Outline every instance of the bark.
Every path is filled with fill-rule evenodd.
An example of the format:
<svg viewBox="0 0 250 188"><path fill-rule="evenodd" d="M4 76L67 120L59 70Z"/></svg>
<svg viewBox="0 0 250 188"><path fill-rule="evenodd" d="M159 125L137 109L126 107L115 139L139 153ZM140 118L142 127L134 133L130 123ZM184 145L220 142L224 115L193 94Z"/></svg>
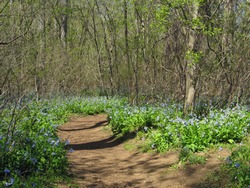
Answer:
<svg viewBox="0 0 250 188"><path fill-rule="evenodd" d="M62 44L65 49L67 48L67 38L68 22L68 18L67 9L69 5L69 0L60 0L60 2L62 9L61 17L60 30L60 36Z"/></svg>
<svg viewBox="0 0 250 188"><path fill-rule="evenodd" d="M90 34L93 38L96 52L97 54L98 68L100 77L99 80L101 86L100 86L101 88L100 89L101 95L105 93L106 93L104 86L104 69L102 63L102 59L101 50L99 46L98 39L98 31L96 25L97 25L96 21L95 10L95 6L92 6L90 2L88 1L89 6L91 9L92 16L93 28L93 36L90 32Z"/></svg>
<svg viewBox="0 0 250 188"><path fill-rule="evenodd" d="M126 58L128 73L128 96L130 99L131 95L131 89L132 81L131 68L131 64L129 50L129 41L128 36L129 38L128 23L128 4L127 0L124 0L123 4L124 8L124 29L125 45L125 50Z"/></svg>
<svg viewBox="0 0 250 188"><path fill-rule="evenodd" d="M196 65L192 60L191 58L187 58L186 61L186 90L185 95L184 112L185 114L192 113L195 105L196 85L196 74L195 76ZM197 34L194 28L189 28L189 29L186 33L188 37L187 53L190 52L194 52L198 50L196 49L195 48L196 42L198 42L197 39ZM192 19L196 19L198 15L199 5L195 3L194 2L191 6L190 14L191 14Z"/></svg>
<svg viewBox="0 0 250 188"><path fill-rule="evenodd" d="M112 47L109 47L107 34L107 30L103 19L101 18L101 22L103 32L103 36L106 52L106 53L108 57L109 76L109 80L111 89L111 96L115 95L114 94L114 77L113 64L112 51ZM104 17L105 21L107 21L104 14L103 16L100 10L99 4L98 4L97 0L95 0L95 4L97 8L98 12L100 16L101 17Z"/></svg>

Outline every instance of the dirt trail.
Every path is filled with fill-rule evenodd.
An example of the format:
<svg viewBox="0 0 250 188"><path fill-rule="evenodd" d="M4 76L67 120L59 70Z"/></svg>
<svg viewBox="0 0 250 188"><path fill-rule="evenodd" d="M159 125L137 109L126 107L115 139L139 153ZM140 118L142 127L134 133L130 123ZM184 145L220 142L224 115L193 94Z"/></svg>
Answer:
<svg viewBox="0 0 250 188"><path fill-rule="evenodd" d="M178 170L170 170L172 165L176 164L178 160L178 155L174 152L169 152L163 155L155 154L142 153L131 151L124 149L124 145L121 141L116 139L108 131L104 131L104 126L107 125L107 116L102 114L102 115L83 117L74 117L67 123L59 127L58 135L64 140L69 139L70 143L69 147L74 149L74 152L68 154L70 165L70 173L74 174L76 178L74 181L80 188L99 188L116 188L131 187L164 188L168 187L175 188L194 188L203 187L200 183L204 177L205 173L214 170L220 162L218 158L218 154L211 154L210 157L205 165L197 165L187 166ZM228 151L218 153L223 157L228 155ZM58 185L62 188L69 186L63 185Z"/></svg>

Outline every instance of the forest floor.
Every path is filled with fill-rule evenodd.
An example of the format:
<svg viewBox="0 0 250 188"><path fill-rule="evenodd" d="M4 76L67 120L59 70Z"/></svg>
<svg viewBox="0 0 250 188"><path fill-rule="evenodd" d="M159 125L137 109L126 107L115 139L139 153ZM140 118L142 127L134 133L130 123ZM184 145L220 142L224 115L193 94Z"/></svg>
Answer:
<svg viewBox="0 0 250 188"><path fill-rule="evenodd" d="M73 175L73 179L69 186L67 183L60 183L58 188L74 187L85 188L116 188L131 187L164 188L168 187L175 188L193 188L204 187L207 185L204 181L205 176L220 167L219 166L230 153L226 148L221 151L216 150L203 154L207 156L206 164L186 165L180 165L178 161L178 151L172 151L162 154L150 153L144 153L131 149L125 149L125 146L131 144L136 143L136 139L132 139L125 141L114 137L108 128L107 123L107 117L104 113L100 115L81 117L72 117L69 122L59 127L58 134L61 139L64 140L68 139L70 141L69 148L73 148L74 152L68 154L70 166L69 167L69 173Z"/></svg>

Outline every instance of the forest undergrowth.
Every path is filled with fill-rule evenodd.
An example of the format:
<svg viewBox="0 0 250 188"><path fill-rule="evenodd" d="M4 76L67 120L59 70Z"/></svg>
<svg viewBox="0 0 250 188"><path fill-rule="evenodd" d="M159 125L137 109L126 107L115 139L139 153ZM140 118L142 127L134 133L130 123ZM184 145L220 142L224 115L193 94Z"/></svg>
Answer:
<svg viewBox="0 0 250 188"><path fill-rule="evenodd" d="M98 97L70 97L68 98L61 98L45 99L37 101L22 100L15 104L8 104L8 108L1 109L0 120L1 127L0 132L0 187L54 187L57 180L68 177L67 171L68 165L67 152L74 152L71 148L67 147L69 141L61 141L57 135L57 127L68 120L72 114L89 115L104 113L108 114L109 125L114 135L118 137L124 137L131 133L136 133L137 137L144 142L144 151L166 152L172 149L176 149L180 151L179 156L179 160L183 162L200 163L205 162L202 157L197 157L194 153L205 151L213 147L219 150L225 147L232 149L232 155L227 158L221 167L218 174L214 173L208 178L218 185L213 184L213 187L220 186L221 181L217 181L221 175L225 180L227 187L250 187L250 162L249 134L250 128L250 116L249 107L237 105L219 109L209 105L202 103L196 108L196 112L187 116L182 113L182 106L176 103L165 103L143 104L136 106L128 104L127 99Z"/></svg>

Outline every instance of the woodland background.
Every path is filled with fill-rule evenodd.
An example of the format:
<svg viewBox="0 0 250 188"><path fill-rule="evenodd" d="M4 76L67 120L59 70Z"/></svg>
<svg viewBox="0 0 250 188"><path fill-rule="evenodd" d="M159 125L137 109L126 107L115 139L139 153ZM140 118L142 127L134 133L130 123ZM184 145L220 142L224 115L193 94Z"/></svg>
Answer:
<svg viewBox="0 0 250 188"><path fill-rule="evenodd" d="M208 100L216 101L216 105L224 105L243 102L249 103L250 91L250 2L245 0L197 0L193 1L185 0L82 0L0 0L0 95L2 101L8 101L31 93L38 98L53 95L87 95L126 96L130 98L130 102L137 103L143 100L160 100L165 99L179 101L185 101L185 106L193 106L195 101Z"/></svg>

